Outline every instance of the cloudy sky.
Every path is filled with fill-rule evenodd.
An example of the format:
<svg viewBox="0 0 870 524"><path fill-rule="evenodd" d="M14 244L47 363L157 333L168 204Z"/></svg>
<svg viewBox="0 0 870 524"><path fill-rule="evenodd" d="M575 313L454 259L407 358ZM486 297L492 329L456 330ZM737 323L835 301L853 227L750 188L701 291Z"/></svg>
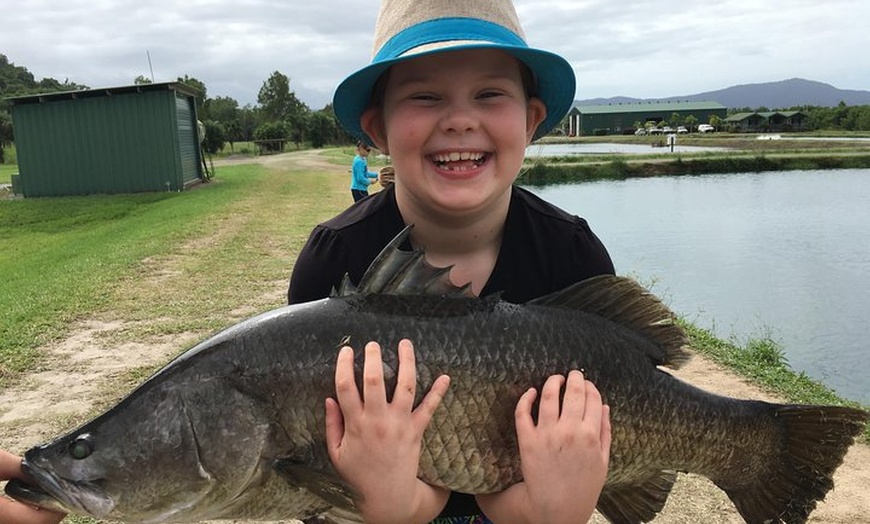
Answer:
<svg viewBox="0 0 870 524"><path fill-rule="evenodd" d="M377 0L187 0L23 0L3 10L0 49L14 64L25 67L38 79L50 77L95 87L128 86L140 74L160 82L188 75L205 82L209 97L230 96L243 105L255 102L262 83L276 70L290 77L292 90L314 110L327 104L337 83L370 60L372 33L378 7ZM560 53L573 65L578 78L576 99L621 96L653 98L699 93L741 84L774 81L797 77L828 83L842 89L870 90L870 62L868 58L870 3L866 0L624 0L514 0L530 45Z"/></svg>

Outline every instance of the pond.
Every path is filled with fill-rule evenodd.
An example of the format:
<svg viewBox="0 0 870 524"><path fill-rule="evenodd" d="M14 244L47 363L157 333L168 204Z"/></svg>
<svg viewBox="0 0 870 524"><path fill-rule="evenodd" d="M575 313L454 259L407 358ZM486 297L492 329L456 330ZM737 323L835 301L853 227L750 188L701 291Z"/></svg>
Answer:
<svg viewBox="0 0 870 524"><path fill-rule="evenodd" d="M529 188L564 209L586 218L610 251L619 274L631 274L649 286L681 315L724 338L735 336L740 343L750 337L769 336L780 343L792 368L826 384L843 396L870 404L870 375L865 364L870 356L870 343L864 330L870 323L870 170L805 171L649 178Z"/></svg>
<svg viewBox="0 0 870 524"><path fill-rule="evenodd" d="M526 150L526 157L545 157L598 154L643 154L670 153L670 147L654 147L650 145L615 143L567 143L563 144L532 144ZM727 148L714 147L686 146L680 145L680 138L678 137L673 153L727 151ZM661 141L666 141L666 137L662 137Z"/></svg>

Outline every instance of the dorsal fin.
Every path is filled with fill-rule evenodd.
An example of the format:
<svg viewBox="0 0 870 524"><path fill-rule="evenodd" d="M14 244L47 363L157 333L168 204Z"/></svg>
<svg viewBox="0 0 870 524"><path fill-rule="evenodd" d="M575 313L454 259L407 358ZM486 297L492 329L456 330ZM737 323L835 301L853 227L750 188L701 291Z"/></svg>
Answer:
<svg viewBox="0 0 870 524"><path fill-rule="evenodd" d="M629 328L655 343L661 352L649 355L654 364L677 369L690 358L688 337L676 322L676 315L655 296L634 280L626 277L610 275L602 275L581 281L562 290L530 301L529 304L566 309L579 310L602 317Z"/></svg>
<svg viewBox="0 0 870 524"><path fill-rule="evenodd" d="M454 296L474 297L470 290L470 283L460 287L454 285L448 277L452 266L436 268L425 260L423 248L419 248L409 251L403 251L399 248L408 237L413 226L409 224L387 244L365 272L358 286L354 287L346 275L336 295L345 296L356 294L421 295Z"/></svg>

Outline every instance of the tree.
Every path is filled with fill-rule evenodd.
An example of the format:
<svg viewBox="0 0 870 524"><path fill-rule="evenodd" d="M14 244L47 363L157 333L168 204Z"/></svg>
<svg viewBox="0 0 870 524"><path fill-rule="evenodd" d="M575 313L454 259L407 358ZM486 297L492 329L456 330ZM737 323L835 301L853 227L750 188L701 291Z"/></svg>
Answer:
<svg viewBox="0 0 870 524"><path fill-rule="evenodd" d="M332 116L321 111L312 112L309 122L308 136L313 148L320 148L330 143L334 143L334 122Z"/></svg>
<svg viewBox="0 0 870 524"><path fill-rule="evenodd" d="M301 108L302 104L296 97L294 92L290 90L290 82L288 77L276 70L264 83L258 94L258 103L260 104L265 120L272 122L287 122L293 119Z"/></svg>
<svg viewBox="0 0 870 524"><path fill-rule="evenodd" d="M134 80L134 85L141 85L152 84L152 79L148 78L143 75L138 75Z"/></svg>
<svg viewBox="0 0 870 524"><path fill-rule="evenodd" d="M259 92L258 99L262 112L263 120L267 122L283 122L291 132L289 137L298 144L303 140L307 116L310 111L306 105L300 101L290 89L290 78L276 70L264 83Z"/></svg>
<svg viewBox="0 0 870 524"><path fill-rule="evenodd" d="M11 117L8 113L0 112L0 164L5 163L4 148L13 142L13 133Z"/></svg>
<svg viewBox="0 0 870 524"><path fill-rule="evenodd" d="M270 151L282 151L283 145L279 140L286 140L289 134L285 125L281 122L267 122L260 125L254 132L254 138L257 140L272 140L275 142L266 143L263 148Z"/></svg>
<svg viewBox="0 0 870 524"><path fill-rule="evenodd" d="M6 56L0 53L0 98L33 94L87 89L87 86L74 83L66 79L62 82L49 77L37 81L27 69L10 62Z"/></svg>
<svg viewBox="0 0 870 524"><path fill-rule="evenodd" d="M335 145L352 143L353 139L345 132L338 122L331 104L329 104L322 109L318 111L311 112L308 122L308 137L311 143L312 147L318 148L328 144Z"/></svg>
<svg viewBox="0 0 870 524"><path fill-rule="evenodd" d="M7 97L23 96L40 93L47 93L63 91L75 91L89 88L84 85L77 84L66 79L62 82L53 78L47 77L37 81L34 77L25 67L17 66L8 60L5 54L0 53L0 163L5 162L3 148L12 143L14 138L12 122L8 103L2 100Z"/></svg>
<svg viewBox="0 0 870 524"><path fill-rule="evenodd" d="M219 122L211 120L207 120L203 122L205 129L205 138L202 144L204 150L210 154L215 154L221 150L224 146L226 133L223 125Z"/></svg>
<svg viewBox="0 0 870 524"><path fill-rule="evenodd" d="M239 116L239 133L237 140L248 141L253 140L255 131L260 124L262 119L260 115L261 112L259 108L253 107L249 104L240 109Z"/></svg>
<svg viewBox="0 0 870 524"><path fill-rule="evenodd" d="M223 127L225 141L229 141L231 150L234 146L233 142L239 140L245 140L241 135L240 111L237 100L230 97L219 97L206 99L203 103L202 111L198 116L204 120L210 120L219 123Z"/></svg>
<svg viewBox="0 0 870 524"><path fill-rule="evenodd" d="M201 94L195 98L197 115L201 115L203 104L207 97L207 90L205 84L201 81L193 77L189 77L186 73L183 77L178 77L177 81L194 88Z"/></svg>
<svg viewBox="0 0 870 524"><path fill-rule="evenodd" d="M684 124L690 131L695 129L698 123L698 118L693 115L687 115L684 120Z"/></svg>

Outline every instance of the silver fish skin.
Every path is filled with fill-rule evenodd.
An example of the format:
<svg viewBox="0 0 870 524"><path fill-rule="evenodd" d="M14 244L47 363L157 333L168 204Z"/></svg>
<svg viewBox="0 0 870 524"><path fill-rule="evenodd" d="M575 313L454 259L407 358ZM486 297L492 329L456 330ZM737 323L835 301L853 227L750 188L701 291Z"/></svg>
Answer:
<svg viewBox="0 0 870 524"><path fill-rule="evenodd" d="M867 412L849 407L785 405L715 396L672 377L663 367L677 367L690 356L687 338L666 306L632 280L613 276L597 277L521 306L494 297L479 299L449 285L446 269L427 266L422 251L399 252L406 230L385 249L356 289L348 283L332 298L273 310L229 328L181 355L108 411L74 431L25 452L25 480L9 481L5 492L20 500L52 509L127 522L192 522L217 519L280 520L327 515L355 519L354 494L336 475L325 452L323 399L334 394L333 372L338 348L347 343L360 347L371 339L392 350L403 337L413 341L418 362L418 401L439 374L451 375L451 386L425 433L419 477L432 484L467 493L494 493L522 480L513 417L518 397L530 387L540 388L548 376L579 368L594 382L611 408L613 440L608 478L597 507L611 522L630 524L651 521L664 504L678 471L706 475L727 493L747 523L802 523L833 485L832 475L868 419ZM395 384L397 360L388 349L383 367L390 391ZM355 367L360 381L361 351Z"/></svg>

